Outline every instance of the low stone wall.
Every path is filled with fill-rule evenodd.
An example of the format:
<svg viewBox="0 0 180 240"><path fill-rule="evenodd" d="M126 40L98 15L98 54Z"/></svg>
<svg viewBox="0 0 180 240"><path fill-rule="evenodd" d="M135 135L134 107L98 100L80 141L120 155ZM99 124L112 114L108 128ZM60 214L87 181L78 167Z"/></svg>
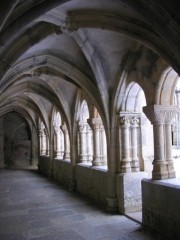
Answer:
<svg viewBox="0 0 180 240"><path fill-rule="evenodd" d="M143 221L143 225L147 227L153 231L161 233L167 239L171 240L180 239L180 229L179 225L180 221L180 179L173 179L157 181L153 180L148 180L146 179L142 181L142 207Z"/></svg>
<svg viewBox="0 0 180 240"><path fill-rule="evenodd" d="M78 164L76 167L76 187L77 191L93 200L97 203L106 206L107 204L107 199L106 201L107 193L107 171L99 168L86 166L87 165Z"/></svg>
<svg viewBox="0 0 180 240"><path fill-rule="evenodd" d="M71 163L68 161L54 159L53 162L53 176L54 180L55 180L62 185L66 186L66 187L70 188L70 186L72 179L72 174Z"/></svg>
<svg viewBox="0 0 180 240"><path fill-rule="evenodd" d="M108 185L108 174L107 170L100 167L95 167L89 166L85 164L78 164L73 168L72 164L68 161L55 159L50 163L50 158L41 156L39 159L39 172L47 176L51 176L60 184L65 186L69 189L74 190L87 197L103 207L107 207ZM117 174L116 178L118 210L120 213L125 214L133 212L140 211L142 207L141 194L141 180L148 177L148 174L144 172L134 172L136 173ZM51 167L53 167L53 176L51 171Z"/></svg>
<svg viewBox="0 0 180 240"><path fill-rule="evenodd" d="M47 156L41 156L39 157L38 166L38 171L46 176L49 176L50 172L50 158Z"/></svg>
<svg viewBox="0 0 180 240"><path fill-rule="evenodd" d="M135 172L131 173L117 174L117 190L118 206L119 212L123 214L128 214L126 213L141 211L142 207L142 202L141 183L142 179L148 177L148 173L144 172Z"/></svg>

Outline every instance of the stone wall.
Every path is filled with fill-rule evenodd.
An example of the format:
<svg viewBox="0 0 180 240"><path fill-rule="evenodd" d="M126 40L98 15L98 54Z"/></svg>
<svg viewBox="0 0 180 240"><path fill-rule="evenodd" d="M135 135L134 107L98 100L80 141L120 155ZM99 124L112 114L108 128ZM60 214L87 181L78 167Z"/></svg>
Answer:
<svg viewBox="0 0 180 240"><path fill-rule="evenodd" d="M71 163L68 161L54 159L53 162L53 174L54 180L55 180L61 184L62 185L64 185L69 188L72 186L70 186L72 178L72 172Z"/></svg>
<svg viewBox="0 0 180 240"><path fill-rule="evenodd" d="M180 179L173 179L157 181L149 180L142 180L142 207L143 221L143 225L149 228L150 230L161 233L165 238L171 240L180 239L180 230L179 226L180 220Z"/></svg>
<svg viewBox="0 0 180 240"><path fill-rule="evenodd" d="M107 205L107 199L106 201L107 193L107 171L99 168L97 167L92 167L94 168L84 165L80 164L76 166L76 187L77 191L93 200L97 203L101 204L105 206Z"/></svg>
<svg viewBox="0 0 180 240"><path fill-rule="evenodd" d="M50 172L50 157L46 156L41 156L39 157L38 166L38 171L46 176L49 176Z"/></svg>
<svg viewBox="0 0 180 240"><path fill-rule="evenodd" d="M49 157L45 156L41 156L39 159L39 172L47 176L50 176L50 168L53 167L53 176L54 180L60 184L65 186L69 189L74 189L81 194L87 197L103 207L107 207L108 185L108 171L100 167L93 167L82 163L77 165L73 167L70 161L60 160L54 159L51 163ZM148 177L148 174L144 172L136 172L134 173L118 174L116 178L117 184L117 189L118 211L123 214L124 214L141 210L142 206L141 195L141 180Z"/></svg>
<svg viewBox="0 0 180 240"><path fill-rule="evenodd" d="M147 178L148 177L148 173L142 172L133 172L135 173L131 173L119 174L117 176L117 189L118 207L119 211L123 214L126 214L132 212L141 211L142 207L142 205L141 182L143 178Z"/></svg>

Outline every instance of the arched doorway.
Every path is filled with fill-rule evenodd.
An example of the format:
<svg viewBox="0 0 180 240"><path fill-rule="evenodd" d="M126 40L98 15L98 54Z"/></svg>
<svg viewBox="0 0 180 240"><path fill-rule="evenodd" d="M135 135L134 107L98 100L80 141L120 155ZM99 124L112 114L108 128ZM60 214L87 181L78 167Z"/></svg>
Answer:
<svg viewBox="0 0 180 240"><path fill-rule="evenodd" d="M24 168L30 166L31 164L31 135L30 128L26 120L19 114L15 112L12 112L5 114L3 118L4 118L4 163L6 167Z"/></svg>

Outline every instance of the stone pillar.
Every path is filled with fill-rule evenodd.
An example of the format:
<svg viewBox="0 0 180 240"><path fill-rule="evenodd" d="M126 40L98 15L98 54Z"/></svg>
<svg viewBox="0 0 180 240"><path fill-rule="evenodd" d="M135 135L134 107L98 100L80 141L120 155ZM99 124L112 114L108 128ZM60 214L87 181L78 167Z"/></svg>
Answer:
<svg viewBox="0 0 180 240"><path fill-rule="evenodd" d="M61 127L64 134L64 154L63 159L66 160L70 160L70 143L68 130L66 125L64 124L63 123L62 127Z"/></svg>
<svg viewBox="0 0 180 240"><path fill-rule="evenodd" d="M153 167L152 178L155 179L165 179L175 177L175 173L173 165L171 148L172 148L171 130L170 125L177 112L177 107L175 106L154 105L151 105L144 107L143 110L146 115L153 125L154 139L154 156Z"/></svg>
<svg viewBox="0 0 180 240"><path fill-rule="evenodd" d="M56 145L55 154L55 158L59 159L63 159L63 155L64 151L63 150L63 146L62 142L64 141L62 141L63 135L62 130L58 127L54 127L56 135Z"/></svg>
<svg viewBox="0 0 180 240"><path fill-rule="evenodd" d="M91 123L93 131L93 148L94 152L93 159L93 166L101 166L106 165L106 162L105 143L106 142L104 138L105 138L105 134L103 134L104 128L101 118L92 118L91 121Z"/></svg>
<svg viewBox="0 0 180 240"><path fill-rule="evenodd" d="M32 133L32 152L31 161L31 165L32 165L36 166L38 163L38 148L39 150L38 145L38 135L36 130L34 126L32 126L32 131L31 129Z"/></svg>
<svg viewBox="0 0 180 240"><path fill-rule="evenodd" d="M46 135L45 133L46 143L45 142L46 147L45 145L46 151L46 156L50 156L50 151L49 140L47 136Z"/></svg>
<svg viewBox="0 0 180 240"><path fill-rule="evenodd" d="M131 120L131 147L132 151L131 168L132 172L136 172L140 170L139 166L138 151L137 146L138 148L137 139L137 131L139 120L137 117L133 116Z"/></svg>
<svg viewBox="0 0 180 240"><path fill-rule="evenodd" d="M120 172L124 173L131 172L131 166L130 149L129 132L130 122L127 116L121 116L120 119L121 131L121 135L122 157L120 168Z"/></svg>
<svg viewBox="0 0 180 240"><path fill-rule="evenodd" d="M91 163L93 159L93 158L92 154L93 156L92 143L92 131L89 125L90 124L87 124L86 129L87 133L86 131L86 139L87 147L86 145L87 149L86 147L87 153L87 161Z"/></svg>
<svg viewBox="0 0 180 240"><path fill-rule="evenodd" d="M79 122L78 126L79 132L78 131L79 137L79 162L82 163L87 163L87 159L86 146L86 127L87 123L83 123Z"/></svg>
<svg viewBox="0 0 180 240"><path fill-rule="evenodd" d="M106 166L107 162L107 147L106 136L104 126L103 126L100 133L101 137L102 147L101 145L102 151L102 160Z"/></svg>
<svg viewBox="0 0 180 240"><path fill-rule="evenodd" d="M165 123L165 132L166 136L165 140L166 144L166 153L165 151L166 155L167 166L168 174L168 178L175 178L176 176L175 170L174 169L174 165L172 157L172 141L171 128L171 124L169 123Z"/></svg>
<svg viewBox="0 0 180 240"><path fill-rule="evenodd" d="M40 145L40 155L44 156L46 155L47 145L46 138L45 127L42 121L40 121L39 124L39 131Z"/></svg>
<svg viewBox="0 0 180 240"><path fill-rule="evenodd" d="M40 136L39 134L40 138L40 155L46 155L46 136L44 130L40 130Z"/></svg>

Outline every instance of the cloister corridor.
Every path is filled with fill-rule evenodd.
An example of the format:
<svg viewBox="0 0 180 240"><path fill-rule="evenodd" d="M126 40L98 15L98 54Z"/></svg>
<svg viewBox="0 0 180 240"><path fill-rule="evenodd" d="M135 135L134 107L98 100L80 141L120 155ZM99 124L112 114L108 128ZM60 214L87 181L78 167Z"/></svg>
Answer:
<svg viewBox="0 0 180 240"><path fill-rule="evenodd" d="M98 240L155 240L163 240L158 235L141 228L141 225L136 222L131 220L120 214L111 214L106 211L85 198L80 197L77 193L69 191L61 187L54 182L51 181L38 174L36 170L15 170L0 170L0 239L3 240Z"/></svg>

